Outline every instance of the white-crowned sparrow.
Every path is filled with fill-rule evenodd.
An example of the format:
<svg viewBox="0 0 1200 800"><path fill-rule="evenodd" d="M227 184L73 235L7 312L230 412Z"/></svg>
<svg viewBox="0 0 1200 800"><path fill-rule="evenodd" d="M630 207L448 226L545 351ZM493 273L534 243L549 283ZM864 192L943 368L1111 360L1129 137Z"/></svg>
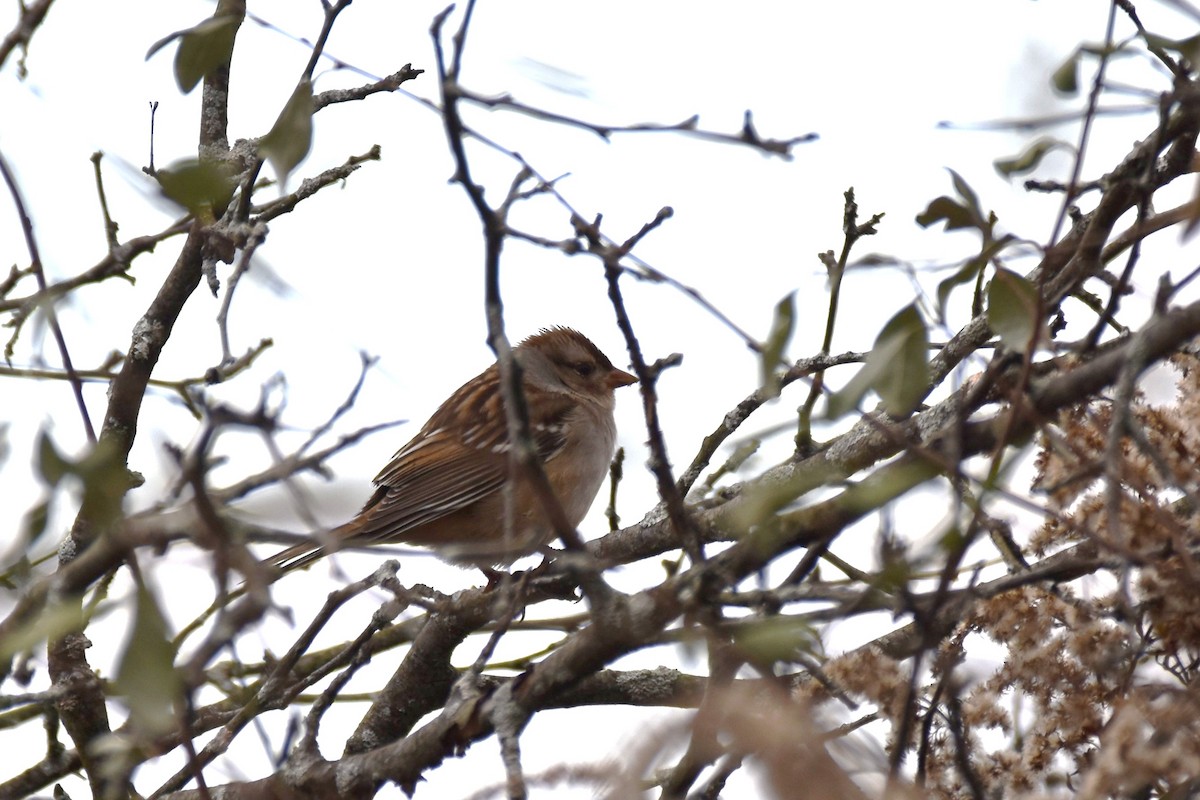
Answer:
<svg viewBox="0 0 1200 800"><path fill-rule="evenodd" d="M267 560L284 571L306 566L327 553L321 541L339 546L402 543L429 547L448 561L484 567L505 564L545 547L556 535L537 496L509 454L509 435L497 365L493 365L455 391L374 480L376 490L356 517L318 540L288 548ZM585 336L569 328L554 326L524 340L512 352L520 366L533 443L568 521L576 527L588 511L605 477L615 448L614 389L636 382L636 377L618 368Z"/></svg>

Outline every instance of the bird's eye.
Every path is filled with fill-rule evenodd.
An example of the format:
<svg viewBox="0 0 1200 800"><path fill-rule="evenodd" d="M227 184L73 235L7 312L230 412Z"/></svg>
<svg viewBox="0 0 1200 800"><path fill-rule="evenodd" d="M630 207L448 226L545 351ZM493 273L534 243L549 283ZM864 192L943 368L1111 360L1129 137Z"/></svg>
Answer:
<svg viewBox="0 0 1200 800"><path fill-rule="evenodd" d="M577 362L570 366L579 376L586 378L593 374L596 368L594 364L590 362Z"/></svg>

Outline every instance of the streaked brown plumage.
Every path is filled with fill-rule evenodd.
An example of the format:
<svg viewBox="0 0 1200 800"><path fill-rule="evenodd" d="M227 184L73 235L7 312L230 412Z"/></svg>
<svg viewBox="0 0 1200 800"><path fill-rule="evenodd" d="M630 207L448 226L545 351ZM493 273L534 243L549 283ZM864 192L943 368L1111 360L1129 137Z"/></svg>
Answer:
<svg viewBox="0 0 1200 800"><path fill-rule="evenodd" d="M355 518L327 535L340 546L403 543L430 547L448 561L477 566L501 565L544 548L556 535L531 487L522 478L513 481L511 494L503 489L515 470L509 456L508 432L497 365L493 365L452 394L374 480L376 490ZM636 382L635 376L616 368L590 340L570 328L558 327L543 330L521 342L512 353L522 369L522 384L529 412L531 436L550 483L571 525L580 524L602 483L615 447L614 389ZM267 560L285 571L304 567L327 553L316 540L286 549ZM505 524L508 509L512 512L511 524Z"/></svg>

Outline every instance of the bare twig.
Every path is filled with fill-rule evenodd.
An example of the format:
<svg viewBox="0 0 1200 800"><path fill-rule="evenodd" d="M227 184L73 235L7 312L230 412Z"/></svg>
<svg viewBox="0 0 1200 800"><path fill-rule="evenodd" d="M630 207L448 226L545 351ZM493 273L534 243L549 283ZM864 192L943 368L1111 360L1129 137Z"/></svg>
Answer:
<svg viewBox="0 0 1200 800"><path fill-rule="evenodd" d="M852 186L844 193L843 230L844 238L841 252L835 262L832 258L832 252L821 258L827 269L830 284L826 326L819 356L828 356L831 350L839 303L842 280L852 247L862 237L874 234L883 214L876 214L866 223L858 224L858 208ZM795 439L796 451L799 456L809 455L813 447L811 420L813 409L824 388L824 370L818 370L814 374L808 395L799 410L799 426Z"/></svg>
<svg viewBox="0 0 1200 800"><path fill-rule="evenodd" d="M29 215L20 190L5 158L0 153L0 170L16 208L30 258L30 268L38 284L39 292L43 294L47 293L47 284L33 228L32 220ZM80 414L88 441L94 445L96 436L83 396L82 382L76 373L52 300L41 306L59 351L63 366L73 390L75 401ZM11 339L5 359L11 361Z"/></svg>
<svg viewBox="0 0 1200 800"><path fill-rule="evenodd" d="M751 111L745 112L742 130L736 134L699 129L699 115L694 115L680 122L672 124L648 123L628 125L606 125L589 122L525 104L514 99L508 94L489 97L465 90L460 90L460 98L491 109L507 110L542 121L590 131L605 141L610 141L613 134L630 133L672 133L719 143L749 146L766 154L779 156L785 160L789 160L796 145L813 141L818 138L818 134L812 132L785 139L762 138L755 128Z"/></svg>
<svg viewBox="0 0 1200 800"><path fill-rule="evenodd" d="M26 51L33 35L36 30L42 23L54 0L36 0L30 4L20 3L20 15L16 24L0 43L0 68L4 64L14 48L19 47ZM23 77L25 73L24 58L22 57L18 67L18 73Z"/></svg>
<svg viewBox="0 0 1200 800"><path fill-rule="evenodd" d="M349 157L342 165L326 170L314 177L304 179L294 192L249 210L254 216L252 221L256 223L269 221L293 210L298 203L310 197L320 190L343 180L359 168L361 164L367 161L379 160L381 156L381 148L376 145L362 155Z"/></svg>

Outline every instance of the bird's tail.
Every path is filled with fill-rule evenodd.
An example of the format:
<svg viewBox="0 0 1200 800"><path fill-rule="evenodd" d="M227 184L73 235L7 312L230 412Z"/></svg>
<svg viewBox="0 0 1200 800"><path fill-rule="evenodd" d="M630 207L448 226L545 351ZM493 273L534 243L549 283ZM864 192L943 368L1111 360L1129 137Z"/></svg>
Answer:
<svg viewBox="0 0 1200 800"><path fill-rule="evenodd" d="M283 574L307 568L320 559L335 552L357 532L359 523L357 519L330 530L311 536L308 540L287 548L263 560L263 564L274 568Z"/></svg>

